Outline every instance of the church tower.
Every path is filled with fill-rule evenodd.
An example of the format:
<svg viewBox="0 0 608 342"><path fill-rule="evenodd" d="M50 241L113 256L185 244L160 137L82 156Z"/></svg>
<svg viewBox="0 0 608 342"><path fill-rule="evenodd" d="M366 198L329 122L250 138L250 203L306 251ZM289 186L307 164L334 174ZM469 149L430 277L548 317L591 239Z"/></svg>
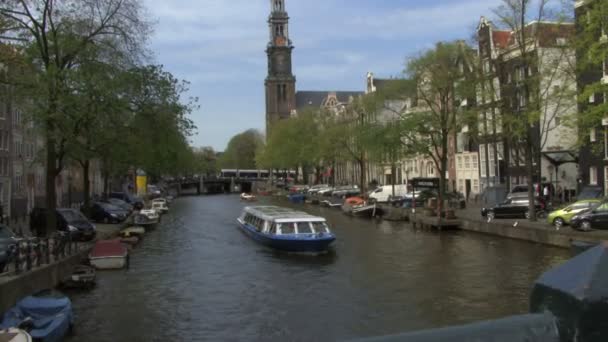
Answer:
<svg viewBox="0 0 608 342"><path fill-rule="evenodd" d="M295 96L295 77L292 73L292 54L293 46L289 36L289 32L288 28L289 18L285 8L285 0L270 0L271 4L271 13L268 20L270 35L270 39L266 51L268 58L268 75L265 81L266 105L266 134L269 135L269 131L273 124L279 120L289 118L296 105Z"/></svg>

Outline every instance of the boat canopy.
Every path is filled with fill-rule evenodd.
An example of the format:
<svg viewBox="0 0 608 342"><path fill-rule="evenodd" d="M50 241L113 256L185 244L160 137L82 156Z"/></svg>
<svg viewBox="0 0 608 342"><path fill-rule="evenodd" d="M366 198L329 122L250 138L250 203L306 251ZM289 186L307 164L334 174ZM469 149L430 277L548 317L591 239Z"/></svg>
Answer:
<svg viewBox="0 0 608 342"><path fill-rule="evenodd" d="M257 206L255 207L245 207L244 212L254 215L266 221L280 223L307 222L324 222L326 221L323 217L314 216L304 212L297 211L292 209L273 206Z"/></svg>

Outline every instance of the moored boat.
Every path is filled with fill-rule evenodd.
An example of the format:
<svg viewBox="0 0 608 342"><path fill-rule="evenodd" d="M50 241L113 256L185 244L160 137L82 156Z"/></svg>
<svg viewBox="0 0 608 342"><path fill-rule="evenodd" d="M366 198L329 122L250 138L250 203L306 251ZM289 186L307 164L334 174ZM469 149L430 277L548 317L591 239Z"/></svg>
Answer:
<svg viewBox="0 0 608 342"><path fill-rule="evenodd" d="M254 201L256 200L256 196L252 194L244 193L243 192L240 196L240 199L244 201Z"/></svg>
<svg viewBox="0 0 608 342"><path fill-rule="evenodd" d="M63 288L91 288L95 286L96 280L96 273L95 268L89 266L83 265L77 265L74 269L71 275L63 280L61 284Z"/></svg>
<svg viewBox="0 0 608 342"><path fill-rule="evenodd" d="M101 241L97 241L90 254L89 258L91 265L98 269L119 269L124 268L127 264L128 254L128 250L126 246L118 240L103 240Z"/></svg>
<svg viewBox="0 0 608 342"><path fill-rule="evenodd" d="M330 230L324 218L315 216L302 212L291 209L272 206L259 206L257 207L248 207L244 208L241 216L237 219L239 226L243 232L257 242L272 248L279 250L291 252L310 252L317 253L326 251L331 243L335 240L335 236Z"/></svg>
<svg viewBox="0 0 608 342"><path fill-rule="evenodd" d="M145 232L146 232L144 227L134 226L126 228L122 230L121 230L120 234L124 236L132 236L130 235L141 236L145 234Z"/></svg>
<svg viewBox="0 0 608 342"><path fill-rule="evenodd" d="M68 333L73 324L73 315L71 302L69 298L58 292L53 290L43 290L31 296L28 296L19 301L15 306L6 312L0 325L0 329L18 328L27 331L33 340L44 342L58 342L62 341ZM22 339L17 341L27 341L27 336L22 336Z"/></svg>
<svg viewBox="0 0 608 342"><path fill-rule="evenodd" d="M14 328L8 328L10 329L6 329L0 330L0 341L7 342L31 342L32 340L31 336L25 331L20 329Z"/></svg>

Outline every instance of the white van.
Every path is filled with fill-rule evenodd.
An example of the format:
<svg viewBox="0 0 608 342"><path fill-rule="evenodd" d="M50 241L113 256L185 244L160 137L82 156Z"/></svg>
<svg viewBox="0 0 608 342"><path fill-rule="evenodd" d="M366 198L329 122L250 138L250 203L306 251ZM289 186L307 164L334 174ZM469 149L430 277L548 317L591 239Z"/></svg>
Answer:
<svg viewBox="0 0 608 342"><path fill-rule="evenodd" d="M373 199L377 202L388 202L389 198L393 195L392 185L385 185L378 188L371 193L369 197ZM407 193L407 186L402 184L395 184L395 190L394 195L396 196L405 197Z"/></svg>

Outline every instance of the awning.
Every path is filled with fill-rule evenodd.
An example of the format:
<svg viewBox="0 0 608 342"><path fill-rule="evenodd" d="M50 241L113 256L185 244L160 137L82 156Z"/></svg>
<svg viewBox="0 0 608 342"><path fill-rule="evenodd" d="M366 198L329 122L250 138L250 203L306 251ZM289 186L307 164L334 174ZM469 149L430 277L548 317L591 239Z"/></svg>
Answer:
<svg viewBox="0 0 608 342"><path fill-rule="evenodd" d="M578 151L567 150L565 151L551 151L541 152L541 154L555 166L559 166L563 164L572 163L578 163L579 159L579 155Z"/></svg>

